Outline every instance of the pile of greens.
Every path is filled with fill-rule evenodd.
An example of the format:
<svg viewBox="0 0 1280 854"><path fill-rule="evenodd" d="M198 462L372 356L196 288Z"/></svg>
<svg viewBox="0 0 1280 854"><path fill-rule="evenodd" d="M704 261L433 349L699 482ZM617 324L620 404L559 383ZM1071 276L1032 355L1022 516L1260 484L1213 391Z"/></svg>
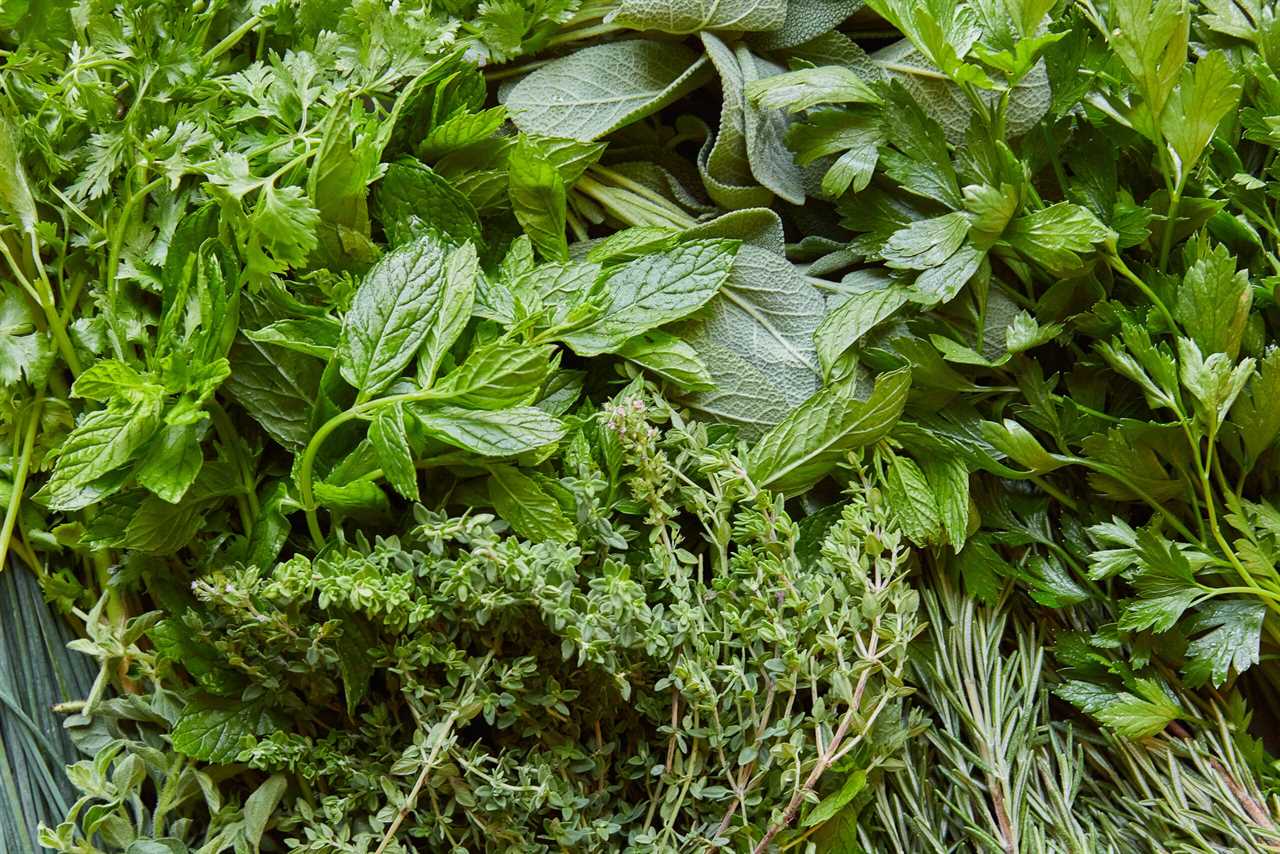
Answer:
<svg viewBox="0 0 1280 854"><path fill-rule="evenodd" d="M0 565L36 579L49 608L32 608L30 587L7 585L0 738L5 844L87 854L476 851L1253 851L1280 847L1280 766L1273 757L1280 654L1280 311L1280 19L1258 0L609 0L17 2L0 3ZM53 703L82 758L59 778L69 754L47 727Z"/></svg>

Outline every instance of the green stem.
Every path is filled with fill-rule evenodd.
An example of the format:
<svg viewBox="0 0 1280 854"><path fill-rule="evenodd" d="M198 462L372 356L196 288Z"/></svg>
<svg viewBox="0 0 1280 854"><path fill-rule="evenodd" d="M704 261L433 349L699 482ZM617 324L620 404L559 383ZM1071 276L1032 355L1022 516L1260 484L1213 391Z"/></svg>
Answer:
<svg viewBox="0 0 1280 854"><path fill-rule="evenodd" d="M7 555L24 493L40 419L43 397L38 395L33 401L21 449L13 475L11 493L2 526L0 526L0 571L4 570Z"/></svg>
<svg viewBox="0 0 1280 854"><path fill-rule="evenodd" d="M573 30L564 31L549 39L546 43L546 48L551 48L566 44L578 42L628 29L615 24L602 23Z"/></svg>
<svg viewBox="0 0 1280 854"><path fill-rule="evenodd" d="M261 17L256 13L219 42L204 55L205 62L212 62L234 47L239 41L261 22Z"/></svg>
<svg viewBox="0 0 1280 854"><path fill-rule="evenodd" d="M1176 334L1179 328L1170 312L1163 302L1150 287L1130 269L1118 255L1113 254L1106 256L1109 265L1137 287L1151 302L1165 319L1171 333Z"/></svg>
<svg viewBox="0 0 1280 854"><path fill-rule="evenodd" d="M136 205L146 197L150 192L163 184L166 179L158 176L136 192L129 195L122 209L111 238L104 281L107 290L110 315L107 319L113 334L113 344L118 358L124 359L124 339L117 324L117 309L119 294L118 284L116 280L124 237Z"/></svg>
<svg viewBox="0 0 1280 854"><path fill-rule="evenodd" d="M239 471L244 493L236 496L237 503L244 533L249 537L259 513L259 509L256 492L256 483L249 462L241 452L241 444L238 433L226 410L214 400L208 406L216 433Z"/></svg>
<svg viewBox="0 0 1280 854"><path fill-rule="evenodd" d="M1167 218L1162 238L1160 256L1160 269L1167 272L1169 259L1171 253L1176 220L1184 187L1184 182L1180 180L1171 192L1167 214Z"/></svg>
<svg viewBox="0 0 1280 854"><path fill-rule="evenodd" d="M297 481L300 496L306 515L309 532L317 549L323 547L325 539L318 522L313 489L313 473L315 461L325 440L343 424L356 419L367 419L380 408L401 403L420 402L444 396L430 388L365 401L358 398L356 404L325 422L316 432L304 450L298 468Z"/></svg>

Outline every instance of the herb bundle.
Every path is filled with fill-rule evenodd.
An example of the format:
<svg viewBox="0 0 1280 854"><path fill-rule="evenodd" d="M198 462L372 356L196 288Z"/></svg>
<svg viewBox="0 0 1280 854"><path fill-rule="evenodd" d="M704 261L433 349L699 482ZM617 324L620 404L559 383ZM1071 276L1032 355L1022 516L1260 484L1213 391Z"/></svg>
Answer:
<svg viewBox="0 0 1280 854"><path fill-rule="evenodd" d="M0 567L33 575L51 608L38 630L96 661L96 679L60 711L84 758L69 767L74 804L53 783L59 750L41 742L22 781L4 781L20 837L63 852L753 851L1260 851L1280 844L1272 722L1280 628L1276 311L1280 22L1254 0L927 0L335 2L30 2L0 6Z"/></svg>

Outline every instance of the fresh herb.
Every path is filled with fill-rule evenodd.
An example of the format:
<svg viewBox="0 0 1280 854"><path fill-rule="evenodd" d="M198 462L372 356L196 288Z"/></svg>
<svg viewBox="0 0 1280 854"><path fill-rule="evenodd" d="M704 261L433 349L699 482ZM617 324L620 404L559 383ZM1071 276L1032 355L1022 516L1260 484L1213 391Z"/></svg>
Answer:
<svg viewBox="0 0 1280 854"><path fill-rule="evenodd" d="M12 2L0 8L0 564L12 557L37 579L50 609L34 627L67 617L98 673L65 723L86 757L70 766L74 803L40 769L60 753L52 742L18 754L4 716L9 835L65 852L394 851L1259 850L1276 844L1277 776L1269 751L1280 637L1276 288L1280 26L1266 4L1161 0L606 2L125 3ZM40 670L8 661L5 672L49 694Z"/></svg>

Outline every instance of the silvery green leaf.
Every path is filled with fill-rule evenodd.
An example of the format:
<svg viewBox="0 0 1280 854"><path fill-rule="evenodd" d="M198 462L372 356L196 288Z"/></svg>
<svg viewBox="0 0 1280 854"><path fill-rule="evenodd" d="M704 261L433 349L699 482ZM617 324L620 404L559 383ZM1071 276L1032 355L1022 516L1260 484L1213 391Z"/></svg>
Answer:
<svg viewBox="0 0 1280 854"><path fill-rule="evenodd" d="M591 141L652 113L692 90L706 78L706 60L681 45L647 40L629 40L588 47L536 69L508 90L505 103L516 126L527 133Z"/></svg>

